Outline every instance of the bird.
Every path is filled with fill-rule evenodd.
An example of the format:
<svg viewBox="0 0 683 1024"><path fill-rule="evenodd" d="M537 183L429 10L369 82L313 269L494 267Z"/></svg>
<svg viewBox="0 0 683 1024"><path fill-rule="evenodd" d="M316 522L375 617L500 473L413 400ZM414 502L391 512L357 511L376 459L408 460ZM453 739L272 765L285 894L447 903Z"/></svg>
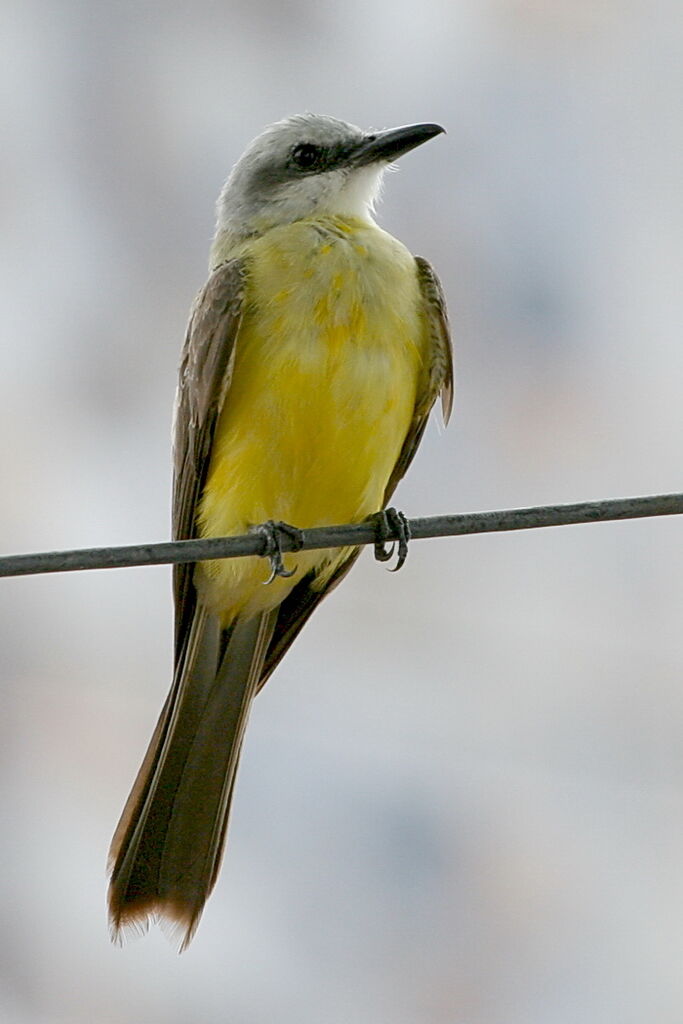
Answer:
<svg viewBox="0 0 683 1024"><path fill-rule="evenodd" d="M175 409L172 522L174 539L227 536L260 529L271 561L256 557L204 561L174 566L174 672L172 685L111 843L109 913L113 940L157 922L179 938L181 951L190 943L220 868L239 757L251 703L322 599L345 577L359 555L360 547L283 552L281 537L309 527L360 522L376 515L381 538L397 536L405 559L406 519L386 506L416 453L434 402L440 395L444 422L449 420L453 396L453 357L445 298L434 269L376 223L375 206L385 170L405 154L445 131L431 122L369 132L331 116L304 113L273 123L254 139L232 169L219 197L208 279L193 303L181 357ZM389 555L378 541L377 557Z"/></svg>

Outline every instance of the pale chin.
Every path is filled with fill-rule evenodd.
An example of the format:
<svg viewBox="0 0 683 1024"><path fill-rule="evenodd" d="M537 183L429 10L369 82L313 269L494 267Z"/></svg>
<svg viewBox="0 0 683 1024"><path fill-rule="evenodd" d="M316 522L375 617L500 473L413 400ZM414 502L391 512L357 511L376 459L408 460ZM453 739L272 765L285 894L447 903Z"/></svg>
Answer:
<svg viewBox="0 0 683 1024"><path fill-rule="evenodd" d="M321 203L319 209L326 213L356 217L362 219L371 219L381 192L383 174L386 167L378 163L367 167L354 170L346 174L341 188L333 195L329 195L326 202Z"/></svg>

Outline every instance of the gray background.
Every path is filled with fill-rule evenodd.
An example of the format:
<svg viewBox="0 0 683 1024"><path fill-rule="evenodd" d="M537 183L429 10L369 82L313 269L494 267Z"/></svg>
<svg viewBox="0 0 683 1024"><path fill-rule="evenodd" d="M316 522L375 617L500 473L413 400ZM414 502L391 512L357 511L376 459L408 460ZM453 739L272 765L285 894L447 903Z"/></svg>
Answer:
<svg viewBox="0 0 683 1024"><path fill-rule="evenodd" d="M109 946L104 907L107 844L169 683L171 612L168 569L141 569L2 581L0 588L0 1019L8 1024L229 1022L233 1024L572 1024L679 1023L683 1015L683 746L682 525L674 519L415 543L404 571L392 577L366 555L344 586L322 607L255 706L247 739L224 869L192 947L180 960L159 931L120 950ZM1 547L10 552L165 539L168 535L170 418L178 354L190 301L204 278L215 196L233 160L266 122L308 108L376 128L422 120L443 122L450 133L407 157L387 181L380 223L437 265L449 297L458 357L458 400L448 433L433 423L397 503L414 516L680 489L683 209L681 185L683 9L679 0L383 0L159 3L5 0L0 13Z"/></svg>

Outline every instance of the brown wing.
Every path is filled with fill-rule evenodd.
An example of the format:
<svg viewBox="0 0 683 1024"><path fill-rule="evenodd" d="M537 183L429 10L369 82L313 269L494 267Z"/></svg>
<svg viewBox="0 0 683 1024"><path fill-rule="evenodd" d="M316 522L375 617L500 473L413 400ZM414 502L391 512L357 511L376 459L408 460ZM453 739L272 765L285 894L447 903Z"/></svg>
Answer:
<svg viewBox="0 0 683 1024"><path fill-rule="evenodd" d="M416 267L430 342L430 359L427 366L422 388L417 400L413 419L399 456L384 493L384 506L388 503L399 481L404 475L414 456L424 432L431 409L438 395L441 394L444 423L448 422L451 413L454 383L452 349L445 299L439 280L428 262L420 257L416 257ZM354 549L323 590L312 589L314 578L312 574L302 580L280 606L277 622L265 662L259 686L262 687L321 600L345 577L360 554L360 549Z"/></svg>
<svg viewBox="0 0 683 1024"><path fill-rule="evenodd" d="M388 503L398 483L406 473L422 438L432 406L440 393L444 426L448 423L452 409L454 382L452 346L445 299L439 279L430 264L421 257L416 257L415 262L430 343L429 351L430 355L421 392L418 396L412 422L384 494L384 505Z"/></svg>
<svg viewBox="0 0 683 1024"><path fill-rule="evenodd" d="M234 356L234 346L243 311L245 288L245 269L242 261L234 260L218 266L194 301L181 358L176 404L174 438L174 472L172 526L174 539L189 539L196 536L196 509L206 477L215 427L229 386ZM193 564L181 564L174 567L175 625L175 646L177 663L192 619L196 597L192 583Z"/></svg>

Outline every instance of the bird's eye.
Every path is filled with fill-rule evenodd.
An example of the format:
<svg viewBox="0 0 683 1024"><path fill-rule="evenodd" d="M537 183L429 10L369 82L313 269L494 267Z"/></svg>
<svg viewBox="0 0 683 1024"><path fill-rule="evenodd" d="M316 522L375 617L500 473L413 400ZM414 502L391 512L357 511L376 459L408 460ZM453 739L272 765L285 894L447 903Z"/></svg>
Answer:
<svg viewBox="0 0 683 1024"><path fill-rule="evenodd" d="M322 151L321 147L308 143L301 143L294 147L291 154L291 158L294 165L298 168L304 170L308 170L316 168L321 163Z"/></svg>

